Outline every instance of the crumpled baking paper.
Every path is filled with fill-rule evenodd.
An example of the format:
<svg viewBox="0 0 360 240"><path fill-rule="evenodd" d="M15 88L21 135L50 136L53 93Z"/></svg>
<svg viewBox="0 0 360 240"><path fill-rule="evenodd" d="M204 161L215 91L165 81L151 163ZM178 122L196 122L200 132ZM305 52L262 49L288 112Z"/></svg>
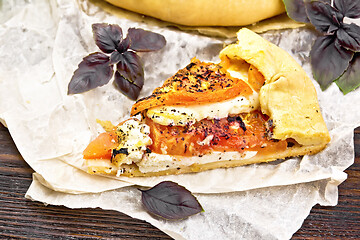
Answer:
<svg viewBox="0 0 360 240"><path fill-rule="evenodd" d="M347 178L344 170L354 162L353 129L360 125L360 109L355 103L360 101L360 91L356 90L344 96L334 84L323 93L315 81L319 102L332 139L327 148L316 155L265 164L258 164L228 169L218 169L201 173L149 178L115 178L91 175L82 170L82 152L89 142L102 131L95 119L109 120L116 124L129 116L129 111L133 102L122 95L110 84L79 95L67 96L67 86L73 73L84 56L98 50L92 39L91 23L102 22L119 24L125 32L128 27L139 27L163 34L167 41L166 47L158 52L147 53L142 56L146 80L141 96L149 95L155 87L160 86L164 80L189 63L194 56L204 61L218 61L218 54L224 45L236 40L202 36L177 30L115 17L87 1L63 0L35 0L31 1L0 2L0 119L8 128L22 156L34 170L34 180L25 197L49 204L62 205L73 208L96 207L121 211L133 217L145 220L177 239L213 239L217 237L223 239L288 239L299 228L314 204L333 205L337 203L337 186ZM179 222L170 222L152 218L143 208L140 201L140 192L131 185L152 186L164 180L176 181L194 193L204 208L205 212ZM304 28L292 30L274 31L263 34L265 38L285 49L301 64L310 76L309 53L311 42L315 39L314 32Z"/></svg>

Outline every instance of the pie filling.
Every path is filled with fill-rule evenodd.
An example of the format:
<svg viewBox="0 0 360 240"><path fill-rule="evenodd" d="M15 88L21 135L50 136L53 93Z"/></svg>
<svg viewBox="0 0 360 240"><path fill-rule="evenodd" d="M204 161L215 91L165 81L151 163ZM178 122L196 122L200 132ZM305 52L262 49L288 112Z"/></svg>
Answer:
<svg viewBox="0 0 360 240"><path fill-rule="evenodd" d="M181 85L176 85L176 92L169 86L165 93L162 89L155 91L152 96L144 99L145 105L138 104L133 106L134 114L138 111L137 107L142 107L142 120L130 119L119 125L112 130L102 134L90 144L84 152L84 158L89 169L95 169L97 165L106 173L117 171L117 175L121 174L124 166L136 165L141 172L156 172L198 164L205 164L215 162L248 159L258 156L270 155L276 152L286 150L291 141L272 139L272 122L269 117L261 113L258 94L260 88L264 81L263 76L253 67L246 63L238 62L235 69L230 62L222 62L223 66L212 64L201 63L197 60L192 60L191 64L174 76L179 78L184 75L186 79L182 81L178 79L172 80ZM229 82L233 84L244 80L247 90L231 98L226 98L220 101L213 102L203 102L195 105L192 100L192 96L199 96L202 100L206 101L206 91L213 94L217 91L226 90ZM174 97L184 97L183 101L192 101L184 104L171 104ZM221 73L222 69L232 71L231 75L235 75L234 70L242 74L234 78L228 75ZM204 87L204 91L191 91L197 84ZM180 87L186 89L184 95L174 95L182 91ZM154 103L155 106L146 108L145 107ZM214 90L217 84L220 90ZM219 82L214 81L219 76ZM166 105L162 104L167 101ZM239 80L240 76L243 80Z"/></svg>
<svg viewBox="0 0 360 240"><path fill-rule="evenodd" d="M269 138L271 129L267 128L269 118L258 111L254 111L235 115L231 115L227 117L219 119L204 119L191 125L181 126L167 126L159 124L148 118L145 118L145 124L150 127L150 137L153 143L147 147L152 152L160 154L187 156L196 156L208 154L215 152L234 152L255 151L261 151L262 153L279 151L286 149L287 145L286 141L280 141Z"/></svg>
<svg viewBox="0 0 360 240"><path fill-rule="evenodd" d="M123 166L128 165L136 164L141 172L157 172L170 169L178 168L195 164L203 164L220 161L242 160L249 159L255 156L271 154L278 151L285 151L289 144L289 141L271 139L271 120L265 115L258 111L251 111L253 112L234 115L219 119L204 119L191 125L181 126L167 126L159 124L146 116L142 123L136 119L130 119L118 126L114 132L108 132L109 136L116 136L111 140L113 149L107 149L111 153L100 155L85 154L86 150L84 152L84 158L88 160L86 165L99 166L114 170L116 169L121 170ZM108 144L103 144L105 150Z"/></svg>

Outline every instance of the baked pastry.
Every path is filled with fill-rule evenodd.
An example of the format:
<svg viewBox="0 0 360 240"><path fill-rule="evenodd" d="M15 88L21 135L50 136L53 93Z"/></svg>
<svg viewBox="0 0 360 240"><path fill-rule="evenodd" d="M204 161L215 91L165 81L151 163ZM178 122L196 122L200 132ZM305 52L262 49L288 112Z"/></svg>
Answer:
<svg viewBox="0 0 360 240"><path fill-rule="evenodd" d="M165 21L188 26L243 26L257 22L261 20L269 18L285 12L284 6L281 0L212 0L211 2L204 0L184 0L180 1L176 0L106 0L108 2L116 6L135 12L154 17Z"/></svg>
<svg viewBox="0 0 360 240"><path fill-rule="evenodd" d="M194 57L189 65L164 82L163 86L154 90L153 94L136 102L131 109L131 115L141 119L131 118L116 126L106 122L102 123L106 131L93 141L84 152L85 163L89 173L96 173L129 176L154 176L204 171L212 169L234 167L248 164L267 162L297 156L316 153L325 148L330 139L329 133L320 111L316 91L310 79L298 63L286 52L248 29L244 28L238 32L238 42L228 46L220 52L221 63L204 63Z"/></svg>

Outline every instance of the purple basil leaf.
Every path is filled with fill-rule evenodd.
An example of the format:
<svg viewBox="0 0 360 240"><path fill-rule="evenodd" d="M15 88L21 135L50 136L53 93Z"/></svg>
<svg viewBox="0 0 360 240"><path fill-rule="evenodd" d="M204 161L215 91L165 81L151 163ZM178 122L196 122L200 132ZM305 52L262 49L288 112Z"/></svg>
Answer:
<svg viewBox="0 0 360 240"><path fill-rule="evenodd" d="M74 73L70 82L68 86L68 94L72 94L81 93L95 88L107 84L113 75L113 66L110 65L109 57L102 53L98 52L97 53L93 53L83 59L83 61L78 65L78 69Z"/></svg>
<svg viewBox="0 0 360 240"><path fill-rule="evenodd" d="M122 30L118 25L114 25L102 23L92 24L93 33L96 45L104 52L106 53L110 53L114 51L118 46L122 39L123 33L122 35Z"/></svg>
<svg viewBox="0 0 360 240"><path fill-rule="evenodd" d="M117 51L115 51L111 53L110 58L110 63L111 65L116 64L123 59L123 58L122 54Z"/></svg>
<svg viewBox="0 0 360 240"><path fill-rule="evenodd" d="M348 67L349 63L353 56L353 53L343 48L339 48L335 43L335 36L323 36L318 38L317 38L310 52L312 70L314 77L320 85L323 90L327 89L330 84L340 76L341 76Z"/></svg>
<svg viewBox="0 0 360 240"><path fill-rule="evenodd" d="M312 1L306 2L305 1L306 11L311 23L313 24L316 29L324 33L331 34L333 34L340 26L340 22L342 21L343 17L343 16L339 11L332 7L329 3L315 0L316 1Z"/></svg>
<svg viewBox="0 0 360 240"><path fill-rule="evenodd" d="M351 51L355 52L359 52L360 50L360 27L357 25L353 23L349 24L343 24L342 28L339 29L336 34L337 34L337 40L340 45L345 48Z"/></svg>
<svg viewBox="0 0 360 240"><path fill-rule="evenodd" d="M127 37L130 39L130 49L140 52L146 52L159 50L165 46L166 42L165 38L161 35L150 31L142 30L144 29L129 28Z"/></svg>
<svg viewBox="0 0 360 240"><path fill-rule="evenodd" d="M354 56L350 63L348 68L344 74L336 81L336 83L343 93L346 94L360 86L360 54L358 53L354 55Z"/></svg>
<svg viewBox="0 0 360 240"><path fill-rule="evenodd" d="M305 9L304 0L283 0L286 10L288 16L294 20L299 22L308 23L310 22L307 16L306 10Z"/></svg>
<svg viewBox="0 0 360 240"><path fill-rule="evenodd" d="M359 18L360 16L360 0L334 0L334 6L345 16L351 18Z"/></svg>
<svg viewBox="0 0 360 240"><path fill-rule="evenodd" d="M114 83L119 90L126 96L130 98L132 100L136 100L138 97L140 93L141 89L141 87L139 87L131 82L123 76L117 71L116 70L115 75Z"/></svg>
<svg viewBox="0 0 360 240"><path fill-rule="evenodd" d="M127 51L130 47L130 40L128 36L119 44L118 48L117 46L117 51L121 53L123 53Z"/></svg>
<svg viewBox="0 0 360 240"><path fill-rule="evenodd" d="M125 52L121 54L122 57L120 61L117 65L117 71L123 76L139 87L142 88L142 87L144 83L144 72L143 68L142 63L139 56L134 52L130 51Z"/></svg>
<svg viewBox="0 0 360 240"><path fill-rule="evenodd" d="M195 197L185 188L181 186L176 183L169 181L165 181L158 184L152 188L148 190L142 190L142 202L147 210L151 213L157 216L170 220L176 220L185 218L203 211L203 209Z"/></svg>

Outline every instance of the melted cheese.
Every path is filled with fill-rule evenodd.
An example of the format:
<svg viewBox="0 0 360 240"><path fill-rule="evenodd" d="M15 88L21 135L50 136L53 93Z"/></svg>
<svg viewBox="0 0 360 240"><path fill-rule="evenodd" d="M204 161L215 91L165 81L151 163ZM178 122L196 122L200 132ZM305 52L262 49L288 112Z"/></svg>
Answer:
<svg viewBox="0 0 360 240"><path fill-rule="evenodd" d="M186 106L164 106L152 108L147 111L147 116L155 122L162 125L172 125L181 126L190 125L205 118L210 119L218 119L226 117L231 114L237 114L252 111L259 108L258 93L255 92L248 98L241 96L228 100L220 102L206 104Z"/></svg>

